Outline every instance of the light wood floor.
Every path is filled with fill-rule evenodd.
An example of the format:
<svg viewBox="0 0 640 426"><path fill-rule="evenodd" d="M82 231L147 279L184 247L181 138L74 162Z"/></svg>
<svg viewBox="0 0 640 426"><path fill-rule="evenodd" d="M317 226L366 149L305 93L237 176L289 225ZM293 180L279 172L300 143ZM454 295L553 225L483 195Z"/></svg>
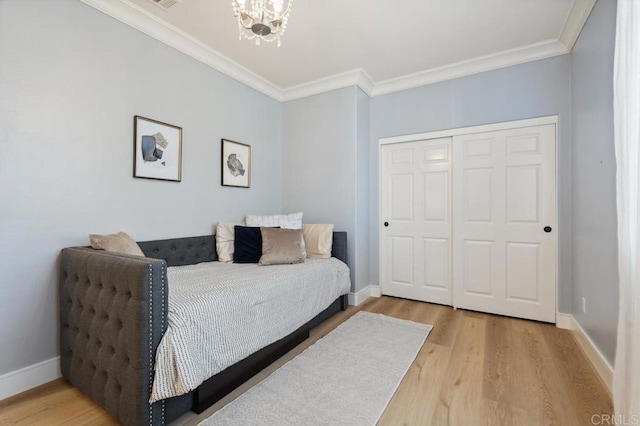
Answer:
<svg viewBox="0 0 640 426"><path fill-rule="evenodd" d="M369 299L357 308L350 307L314 329L310 338L227 397L199 416L189 413L177 420L175 425L195 425L258 382L361 309L433 325L433 329L380 420L379 425L589 425L593 414L612 414L611 399L597 375L575 342L570 332L546 324L460 310L447 307L387 297ZM59 380L0 403L0 424L39 425L115 425L114 419L65 382Z"/></svg>

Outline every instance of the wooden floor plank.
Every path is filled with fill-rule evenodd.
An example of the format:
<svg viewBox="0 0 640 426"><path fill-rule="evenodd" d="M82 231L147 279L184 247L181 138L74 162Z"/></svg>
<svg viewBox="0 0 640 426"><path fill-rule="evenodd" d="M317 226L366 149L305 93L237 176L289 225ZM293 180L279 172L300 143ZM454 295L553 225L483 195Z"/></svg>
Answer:
<svg viewBox="0 0 640 426"><path fill-rule="evenodd" d="M458 331L461 320L464 315L464 311L460 310L454 310L453 308L440 306L440 312L435 322L433 323L434 327L429 336L429 340L434 343L446 346L452 346Z"/></svg>
<svg viewBox="0 0 640 426"><path fill-rule="evenodd" d="M483 371L483 386L482 393L483 397L496 401L512 402L520 397L519 390L522 378L516 364L517 360L515 354L514 341L509 324L509 319L493 316L486 323L486 339L484 347L485 353Z"/></svg>
<svg viewBox="0 0 640 426"><path fill-rule="evenodd" d="M445 380L447 367L451 353L451 347L426 342L413 363L379 421L379 425L417 425L426 424L425 420L431 418L440 395L436 390L440 388Z"/></svg>
<svg viewBox="0 0 640 426"><path fill-rule="evenodd" d="M513 319L499 316L489 316L487 321L483 383L483 397L487 398L492 411L499 413L503 412L528 423L538 425L549 424L549 420L555 418L546 411L548 399L548 387L546 381L538 374L540 362L539 354L530 352L538 348L528 340L529 334L521 331L522 327L511 327Z"/></svg>
<svg viewBox="0 0 640 426"><path fill-rule="evenodd" d="M558 380L571 385L572 392L568 394L572 410L579 424L590 424L593 414L610 414L613 408L609 397L600 379L571 335L570 331L557 328L549 325L541 326L544 339L550 351L550 356L557 367Z"/></svg>
<svg viewBox="0 0 640 426"><path fill-rule="evenodd" d="M554 363L553 356L542 335L543 327L549 327L530 321L528 327L516 327L517 333L524 345L524 351L521 352L524 358L524 367L530 370L534 377L531 387L527 389L530 395L534 396L538 406L535 411L538 415L537 424L545 425L576 424L576 417L572 410L568 409L568 402L571 398L572 389L569 383L559 380L558 366ZM563 404L557 403L564 400Z"/></svg>
<svg viewBox="0 0 640 426"><path fill-rule="evenodd" d="M485 338L486 320L472 316L464 316L461 321L448 364L446 374L446 378L439 391L439 398L429 424L438 425L462 425L469 424L470 419L477 418L482 396L482 382Z"/></svg>
<svg viewBox="0 0 640 426"><path fill-rule="evenodd" d="M368 299L358 307L349 307L312 330L310 338L221 401L200 415L189 412L176 421L175 425L195 425L260 381L356 313L362 310L433 325L431 332L379 421L379 425L580 425L589 424L592 414L612 414L611 400L598 376L577 345L570 333L547 324L455 309L444 306L388 297ZM63 381L59 380L0 403L0 425L115 425L115 420L76 389Z"/></svg>

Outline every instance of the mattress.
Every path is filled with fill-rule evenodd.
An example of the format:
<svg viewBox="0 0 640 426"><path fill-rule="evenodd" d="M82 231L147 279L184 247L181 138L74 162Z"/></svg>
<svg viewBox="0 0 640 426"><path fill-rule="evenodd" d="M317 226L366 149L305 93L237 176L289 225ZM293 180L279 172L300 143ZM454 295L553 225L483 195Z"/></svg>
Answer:
<svg viewBox="0 0 640 426"><path fill-rule="evenodd" d="M266 346L292 333L330 305L336 299L350 290L349 268L340 260L332 259L308 259L301 264L262 266L255 264L241 264L210 262L184 266L169 267L167 273L169 286L168 305L168 328L161 341L156 354L154 377L150 402L185 394L196 388L209 378Z"/></svg>

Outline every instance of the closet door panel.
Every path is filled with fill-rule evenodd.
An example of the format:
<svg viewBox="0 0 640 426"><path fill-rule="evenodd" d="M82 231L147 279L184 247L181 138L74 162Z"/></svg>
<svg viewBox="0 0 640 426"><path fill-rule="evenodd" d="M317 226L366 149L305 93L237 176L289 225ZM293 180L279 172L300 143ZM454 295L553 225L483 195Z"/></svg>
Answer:
<svg viewBox="0 0 640 426"><path fill-rule="evenodd" d="M443 238L423 238L424 250L424 281L422 284L426 287L430 287L441 290L448 291L450 287L450 248L449 239Z"/></svg>
<svg viewBox="0 0 640 426"><path fill-rule="evenodd" d="M457 307L505 315L551 322L555 321L556 299L556 272L555 125L537 126L453 137L453 304ZM547 226L551 228L551 232L544 232Z"/></svg>
<svg viewBox="0 0 640 426"><path fill-rule="evenodd" d="M382 146L381 151L381 220L380 229L381 245L380 266L381 290L383 294L423 301L452 305L451 286L451 137Z"/></svg>

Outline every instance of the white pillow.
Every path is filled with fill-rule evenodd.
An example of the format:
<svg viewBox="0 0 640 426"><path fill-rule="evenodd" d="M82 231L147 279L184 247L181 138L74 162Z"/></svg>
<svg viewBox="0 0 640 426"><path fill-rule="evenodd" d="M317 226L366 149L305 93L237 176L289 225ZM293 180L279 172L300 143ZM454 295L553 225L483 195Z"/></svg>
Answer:
<svg viewBox="0 0 640 426"><path fill-rule="evenodd" d="M285 229L302 229L302 222L303 212L296 213L285 215L271 215L265 216L247 215L245 220L246 226L253 227L279 227Z"/></svg>
<svg viewBox="0 0 640 426"><path fill-rule="evenodd" d="M303 227L303 235L307 257L312 258L317 258L326 259L331 257L333 240L333 234L334 224L305 224Z"/></svg>
<svg viewBox="0 0 640 426"><path fill-rule="evenodd" d="M242 223L228 222L218 222L216 229L216 249L219 261L225 263L233 262L235 237L235 226L242 226Z"/></svg>

